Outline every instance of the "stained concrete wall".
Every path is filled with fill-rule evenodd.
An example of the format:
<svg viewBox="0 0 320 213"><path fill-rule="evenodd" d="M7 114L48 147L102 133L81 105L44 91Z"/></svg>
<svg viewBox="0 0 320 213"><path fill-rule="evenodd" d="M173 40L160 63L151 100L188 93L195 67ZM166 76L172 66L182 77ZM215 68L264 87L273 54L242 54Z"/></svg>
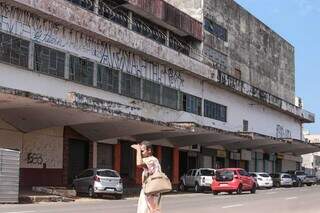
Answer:
<svg viewBox="0 0 320 213"><path fill-rule="evenodd" d="M208 32L204 30L204 47L210 47L228 56L228 63L227 73L234 75L235 68L241 70L241 79L253 85L294 104L295 86L295 75L294 52L294 47L251 14L232 0L204 0L203 15L207 18L227 29L228 33L228 38L227 43L219 39ZM203 51L209 51L205 49Z"/></svg>
<svg viewBox="0 0 320 213"><path fill-rule="evenodd" d="M44 163L47 169L63 169L63 127L58 127L47 129L37 131L25 134L16 129L12 126L4 121L0 119L0 147L4 148L20 150L21 154L20 161L20 168L43 168Z"/></svg>

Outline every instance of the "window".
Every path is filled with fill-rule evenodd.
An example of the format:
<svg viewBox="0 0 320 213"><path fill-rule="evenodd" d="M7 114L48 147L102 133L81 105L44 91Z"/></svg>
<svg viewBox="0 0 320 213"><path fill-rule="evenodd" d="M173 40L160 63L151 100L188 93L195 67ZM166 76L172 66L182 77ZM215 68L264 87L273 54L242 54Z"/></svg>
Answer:
<svg viewBox="0 0 320 213"><path fill-rule="evenodd" d="M126 73L122 73L121 86L121 94L134 98L141 99L141 79L137 77Z"/></svg>
<svg viewBox="0 0 320 213"><path fill-rule="evenodd" d="M178 103L178 91L172 88L167 87L163 86L162 89L162 105L173 109L177 109Z"/></svg>
<svg viewBox="0 0 320 213"><path fill-rule="evenodd" d="M35 45L34 70L43 73L60 77L64 78L65 60L65 53L36 44Z"/></svg>
<svg viewBox="0 0 320 213"><path fill-rule="evenodd" d="M97 87L111 92L118 93L119 91L119 72L116 70L111 69L107 67L100 65L98 65L97 80Z"/></svg>
<svg viewBox="0 0 320 213"><path fill-rule="evenodd" d="M29 43L29 42L10 35L3 33L0 32L0 61L6 62L12 64L20 66L27 68L28 67Z"/></svg>
<svg viewBox="0 0 320 213"><path fill-rule="evenodd" d="M206 18L205 17L204 28L204 29L218 38L224 41L227 41L227 30L221 26Z"/></svg>
<svg viewBox="0 0 320 213"><path fill-rule="evenodd" d="M70 75L70 80L90 86L93 85L93 69L94 65L93 62L77 57L71 55L70 58L70 71L69 69Z"/></svg>
<svg viewBox="0 0 320 213"><path fill-rule="evenodd" d="M78 5L84 8L85 9L89 9L87 10L93 11L94 9L94 0L66 0L68 1Z"/></svg>
<svg viewBox="0 0 320 213"><path fill-rule="evenodd" d="M216 174L216 180L219 181L232 181L234 176L233 171L225 170L219 170L221 171L217 171Z"/></svg>
<svg viewBox="0 0 320 213"><path fill-rule="evenodd" d="M201 98L194 96L188 94L182 93L182 102L181 100L182 105L181 107L183 111L189 112L192 113L199 115L201 115L202 104L201 103Z"/></svg>
<svg viewBox="0 0 320 213"><path fill-rule="evenodd" d="M242 176L251 176L244 170L239 170L239 174Z"/></svg>
<svg viewBox="0 0 320 213"><path fill-rule="evenodd" d="M205 100L204 103L204 116L207 117L224 122L227 122L227 107L223 105L218 104L207 100Z"/></svg>
<svg viewBox="0 0 320 213"><path fill-rule="evenodd" d="M197 170L192 170L191 176L195 176Z"/></svg>
<svg viewBox="0 0 320 213"><path fill-rule="evenodd" d="M109 177L119 177L119 174L117 172L109 170L98 170L97 173L98 176Z"/></svg>
<svg viewBox="0 0 320 213"><path fill-rule="evenodd" d="M143 100L156 104L160 104L160 85L151 81L147 80L143 80Z"/></svg>
<svg viewBox="0 0 320 213"><path fill-rule="evenodd" d="M199 172L201 176L214 176L215 174L214 175L214 170L205 169L201 169L203 170L199 170L201 171Z"/></svg>
<svg viewBox="0 0 320 213"><path fill-rule="evenodd" d="M248 121L247 120L243 120L243 131L246 132L248 131Z"/></svg>
<svg viewBox="0 0 320 213"><path fill-rule="evenodd" d="M187 170L189 171L185 174L188 176L190 176L192 172L192 170Z"/></svg>

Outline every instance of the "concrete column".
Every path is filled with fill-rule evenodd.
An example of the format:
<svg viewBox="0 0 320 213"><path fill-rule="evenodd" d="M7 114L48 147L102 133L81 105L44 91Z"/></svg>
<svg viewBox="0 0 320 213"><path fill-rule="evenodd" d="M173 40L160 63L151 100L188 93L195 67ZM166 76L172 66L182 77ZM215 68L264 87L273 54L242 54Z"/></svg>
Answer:
<svg viewBox="0 0 320 213"><path fill-rule="evenodd" d="M170 35L170 31L168 29L166 32L166 40L165 45L168 46L169 46Z"/></svg>
<svg viewBox="0 0 320 213"><path fill-rule="evenodd" d="M113 152L114 150L113 157L114 155L113 164L113 168L114 170L119 172L120 174L121 166L121 144L119 143L117 144L115 144L113 148L114 148Z"/></svg>
<svg viewBox="0 0 320 213"><path fill-rule="evenodd" d="M93 168L97 168L97 142L93 142Z"/></svg>
<svg viewBox="0 0 320 213"><path fill-rule="evenodd" d="M65 68L64 72L65 70L64 74L64 78L66 79L70 79L70 71L69 69L70 65L69 67L70 63L70 54L67 53L65 59Z"/></svg>
<svg viewBox="0 0 320 213"><path fill-rule="evenodd" d="M135 173L135 182L137 185L141 185L142 183L142 175L143 169L136 166Z"/></svg>
<svg viewBox="0 0 320 213"><path fill-rule="evenodd" d="M128 14L128 29L132 30L133 19L133 15L132 11L129 11Z"/></svg>
<svg viewBox="0 0 320 213"><path fill-rule="evenodd" d="M179 149L178 147L174 147L173 152L173 163L172 180L172 184L174 185L178 185L179 183Z"/></svg>
<svg viewBox="0 0 320 213"><path fill-rule="evenodd" d="M30 42L29 47L28 63L28 67L30 70L34 70L34 59L35 55L34 57L35 50L35 46L34 42Z"/></svg>
<svg viewBox="0 0 320 213"><path fill-rule="evenodd" d="M98 14L99 12L99 0L94 0L94 13Z"/></svg>
<svg viewBox="0 0 320 213"><path fill-rule="evenodd" d="M98 68L98 64L96 63L94 63L93 76L93 86L96 87L97 87L97 78Z"/></svg>

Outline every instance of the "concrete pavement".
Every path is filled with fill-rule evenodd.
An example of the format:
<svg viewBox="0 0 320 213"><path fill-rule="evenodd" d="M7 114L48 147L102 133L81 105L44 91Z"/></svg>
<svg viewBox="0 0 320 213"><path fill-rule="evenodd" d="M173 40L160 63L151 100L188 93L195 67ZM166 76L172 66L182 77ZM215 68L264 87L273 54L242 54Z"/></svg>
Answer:
<svg viewBox="0 0 320 213"><path fill-rule="evenodd" d="M191 193L187 194L169 195L164 196L162 205L163 209L163 213L193 213L197 212L202 213L216 212L223 213L252 213L290 213L320 213L320 186L311 186L313 187L289 188L285 188L266 190L258 190L256 194L245 193L242 195L234 195L220 194L215 196L210 193L205 194L201 193L199 194ZM66 213L70 212L85 213L98 213L102 212L115 213L135 213L137 205L137 197L124 200L90 199L81 199L72 203L45 203L21 205L0 205L0 213Z"/></svg>

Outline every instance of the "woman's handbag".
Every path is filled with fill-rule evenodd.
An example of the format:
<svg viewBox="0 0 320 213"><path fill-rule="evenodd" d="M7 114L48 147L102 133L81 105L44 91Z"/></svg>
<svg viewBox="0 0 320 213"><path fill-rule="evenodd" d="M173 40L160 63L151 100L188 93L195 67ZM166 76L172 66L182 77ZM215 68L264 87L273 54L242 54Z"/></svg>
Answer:
<svg viewBox="0 0 320 213"><path fill-rule="evenodd" d="M170 181L169 179L164 173L160 172L155 172L155 173L149 176L144 182L144 193L147 195L155 194L160 193L170 192L172 190L172 186Z"/></svg>

